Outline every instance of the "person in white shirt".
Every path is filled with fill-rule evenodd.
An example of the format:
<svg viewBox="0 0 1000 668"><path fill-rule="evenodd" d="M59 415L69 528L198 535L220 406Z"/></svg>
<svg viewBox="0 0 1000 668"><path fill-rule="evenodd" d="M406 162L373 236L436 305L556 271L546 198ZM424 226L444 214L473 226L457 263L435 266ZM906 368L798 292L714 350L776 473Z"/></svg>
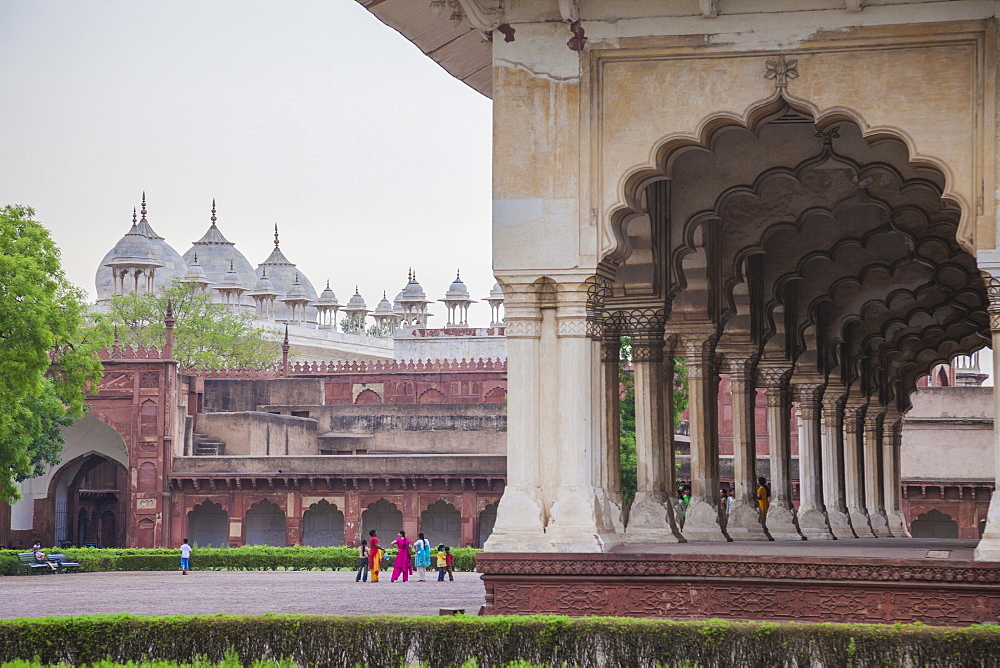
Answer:
<svg viewBox="0 0 1000 668"><path fill-rule="evenodd" d="M190 556L192 551L192 547L189 543L188 538L184 538L181 547L180 545L182 574L185 576L190 568Z"/></svg>

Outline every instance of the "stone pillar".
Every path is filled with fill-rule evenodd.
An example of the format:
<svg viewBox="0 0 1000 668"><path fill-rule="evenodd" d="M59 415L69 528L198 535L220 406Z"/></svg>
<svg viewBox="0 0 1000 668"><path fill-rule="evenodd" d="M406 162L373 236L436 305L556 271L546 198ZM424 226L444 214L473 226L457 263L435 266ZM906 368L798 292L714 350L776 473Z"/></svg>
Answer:
<svg viewBox="0 0 1000 668"><path fill-rule="evenodd" d="M765 521L769 533L774 540L803 540L804 537L799 530L795 509L792 503L791 484L791 447L790 436L791 400L788 385L791 371L789 367L768 366L761 369L759 376L767 398L767 417L770 455L772 495Z"/></svg>
<svg viewBox="0 0 1000 668"><path fill-rule="evenodd" d="M688 333L680 336L687 361L689 392L689 414L691 449L691 483L692 493L683 528L683 537L689 541L728 541L719 517L718 428L717 419L718 381L714 358L714 342L712 333Z"/></svg>
<svg viewBox="0 0 1000 668"><path fill-rule="evenodd" d="M675 446L674 397L674 350L676 343L675 337L667 337L665 342L661 376L662 381L663 419L664 424L663 431L664 485L666 496L665 504L667 509L667 517L675 535L681 542L685 541L680 532L680 518L677 514L676 497L677 492Z"/></svg>
<svg viewBox="0 0 1000 668"><path fill-rule="evenodd" d="M650 542L674 542L678 540L668 518L670 499L665 478L663 378L662 374L664 343L661 323L659 327L635 333L632 340L632 358L634 370L636 425L637 492L629 511L629 521L626 530L626 539Z"/></svg>
<svg viewBox="0 0 1000 668"><path fill-rule="evenodd" d="M556 421L559 439L552 445L558 452L558 484L549 509L546 537L555 551L600 552L605 549L601 534L614 532L614 528L600 506L595 488L600 483L595 477L592 455L594 447L592 425L592 404L589 389L593 387L591 375L596 366L586 319L586 293L579 285L567 284L564 292L560 293L556 317L558 364L556 371L561 391L554 397L544 397L546 409L544 419ZM511 456L508 445L508 462Z"/></svg>
<svg viewBox="0 0 1000 668"><path fill-rule="evenodd" d="M865 416L863 446L865 503L871 529L877 537L892 537L888 524L884 507L884 499L883 486L886 481L881 465L882 436L884 409L874 406L869 406Z"/></svg>
<svg viewBox="0 0 1000 668"><path fill-rule="evenodd" d="M756 497L756 440L755 417L756 383L756 357L751 355L728 354L724 356L725 370L729 375L732 398L733 468L735 500L726 524L726 532L733 541L750 540L770 540Z"/></svg>
<svg viewBox="0 0 1000 668"><path fill-rule="evenodd" d="M601 425L603 429L602 442L604 493L612 521L618 533L623 533L625 516L621 485L620 444L620 364L621 347L619 335L615 332L611 335L606 335L601 344L601 380L603 396L601 404L602 412Z"/></svg>
<svg viewBox="0 0 1000 668"><path fill-rule="evenodd" d="M863 449L864 416L867 404L864 398L849 398L844 407L844 457L846 502L848 513L854 533L858 538L871 538L876 536L871 528L864 500L864 486L862 457Z"/></svg>
<svg viewBox="0 0 1000 668"><path fill-rule="evenodd" d="M800 494L800 502L797 517L800 531L808 540L829 540L835 538L829 526L823 494L822 445L820 416L823 385L819 383L803 383L793 384L793 395L798 405L799 484Z"/></svg>
<svg viewBox="0 0 1000 668"><path fill-rule="evenodd" d="M851 526L846 506L843 458L843 409L844 395L835 388L828 385L824 392L822 402L822 425L821 442L824 503L830 528L835 538L843 539L856 537Z"/></svg>
<svg viewBox="0 0 1000 668"><path fill-rule="evenodd" d="M995 491L992 494L984 533L974 553L975 561L1000 561L1000 493ZM989 300L989 310L993 356L993 379L1000 379L1000 278L984 273ZM995 481L1000 481L1000 430L994 425ZM1000 392L996 387L993 394L994 402L994 416L1000 416ZM992 274L1000 275L1000 266L991 267Z"/></svg>
<svg viewBox="0 0 1000 668"><path fill-rule="evenodd" d="M882 436L883 500L889 531L896 537L910 537L901 508L902 494L899 456L902 428L902 416L897 410L891 410L886 413L883 423Z"/></svg>
<svg viewBox="0 0 1000 668"><path fill-rule="evenodd" d="M543 507L540 487L539 454L541 446L539 436L541 398L539 394L539 341L541 334L541 312L535 305L521 302L523 295L512 291L508 298L506 333L508 348L508 385L507 480L503 495L498 505L496 522L492 533L484 548L491 551L519 551L523 552L548 551L552 549L545 535Z"/></svg>

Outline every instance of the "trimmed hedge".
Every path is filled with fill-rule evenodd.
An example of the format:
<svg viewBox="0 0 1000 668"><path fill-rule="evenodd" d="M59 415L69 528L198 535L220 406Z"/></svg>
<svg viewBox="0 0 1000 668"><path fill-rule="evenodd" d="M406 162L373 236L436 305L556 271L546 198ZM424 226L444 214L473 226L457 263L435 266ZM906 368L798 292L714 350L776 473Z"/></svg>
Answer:
<svg viewBox="0 0 1000 668"><path fill-rule="evenodd" d="M188 663L198 660L220 662L233 652L245 666L259 660L289 659L298 665L397 667L417 663L433 667L458 666L471 660L481 667L504 666L517 661L546 665L589 666L925 666L955 667L996 665L1000 658L1000 629L993 627L942 628L919 625L868 625L730 622L719 620L692 622L619 618L511 617L330 617L297 615L161 617L112 615L63 618L0 620L0 662L34 658L45 664L87 664L107 659L118 662L160 660Z"/></svg>
<svg viewBox="0 0 1000 668"><path fill-rule="evenodd" d="M247 546L236 548L194 548L191 565L196 570L309 570L340 569L353 570L357 567L358 553L356 548L342 547L326 547L322 548L298 547ZM81 563L80 571L93 572L122 571L166 571L179 569L179 551L175 549L142 549L50 548L43 550L48 553L63 553L71 560ZM480 550L471 548L452 548L455 558L455 569L459 571L475 571L475 554ZM17 555L21 550L0 550L0 575L15 575L21 572ZM393 556L397 550L391 548L388 553Z"/></svg>

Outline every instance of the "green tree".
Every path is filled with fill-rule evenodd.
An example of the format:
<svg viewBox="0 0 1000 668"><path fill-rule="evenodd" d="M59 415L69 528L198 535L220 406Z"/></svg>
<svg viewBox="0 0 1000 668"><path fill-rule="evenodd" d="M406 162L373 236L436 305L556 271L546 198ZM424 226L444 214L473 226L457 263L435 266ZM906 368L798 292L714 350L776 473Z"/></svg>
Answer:
<svg viewBox="0 0 1000 668"><path fill-rule="evenodd" d="M83 293L67 281L61 268L59 251L45 227L33 220L34 210L17 204L0 207L0 407L0 500L15 501L20 497L15 483L40 474L49 466L58 463L63 440L60 429L86 413L86 388L101 379L102 367L97 352L110 341L109 330L99 322L89 323L88 310Z"/></svg>
<svg viewBox="0 0 1000 668"><path fill-rule="evenodd" d="M621 363L619 369L619 378L623 391L620 403L620 450L621 486L625 505L630 504L635 495L637 487L637 473L635 427L635 398L634 377L631 367L631 337L621 337ZM679 424L681 414L688 408L688 388L686 362L686 358L674 358L673 417L673 425Z"/></svg>
<svg viewBox="0 0 1000 668"><path fill-rule="evenodd" d="M255 327L251 316L246 313L236 313L228 306L213 302L207 294L191 291L184 283L174 282L170 287L153 292L144 292L113 296L108 302L107 321L116 328L120 342L124 344L162 347L167 339L164 321L169 303L175 319L173 356L182 367L204 366L209 367L245 367L260 368L276 364L280 358L279 335L274 331Z"/></svg>

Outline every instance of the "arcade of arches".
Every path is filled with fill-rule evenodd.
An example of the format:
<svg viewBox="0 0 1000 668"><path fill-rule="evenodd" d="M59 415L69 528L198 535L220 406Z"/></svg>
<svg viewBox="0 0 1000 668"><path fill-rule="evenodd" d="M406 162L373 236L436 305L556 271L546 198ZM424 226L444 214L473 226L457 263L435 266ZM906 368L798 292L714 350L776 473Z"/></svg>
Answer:
<svg viewBox="0 0 1000 668"><path fill-rule="evenodd" d="M1000 340L1000 277L995 246L996 138L996 69L995 25L908 25L894 29L856 29L781 53L699 48L660 35L573 45L580 59L571 58L541 19L544 1L521 8L513 44L494 42L494 264L505 293L508 341L508 481L487 551L606 551L619 544L691 541L817 540L908 535L901 509L900 446L902 416L919 381L935 367ZM636 398L637 495L628 509L622 505L618 445L619 336L631 336ZM684 358L689 380L692 498L684 517L675 516L672 374L676 358ZM719 390L722 379L731 392L734 507L728 517L719 510ZM759 388L766 394L772 497L766 518L756 503L755 401ZM1000 495L996 495L977 558L1000 558ZM792 432L799 443L799 505L792 504ZM521 141L528 132L536 139L528 156ZM652 21L632 26L637 31L669 25ZM585 388L577 396L553 391L560 387ZM878 67L857 70L861 61L878 62Z"/></svg>

